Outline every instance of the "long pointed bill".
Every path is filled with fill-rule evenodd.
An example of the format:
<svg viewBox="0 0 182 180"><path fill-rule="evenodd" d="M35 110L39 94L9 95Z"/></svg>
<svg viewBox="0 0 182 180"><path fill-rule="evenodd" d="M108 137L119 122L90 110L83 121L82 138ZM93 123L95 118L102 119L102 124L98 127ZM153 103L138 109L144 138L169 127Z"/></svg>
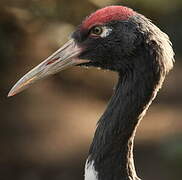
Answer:
<svg viewBox="0 0 182 180"><path fill-rule="evenodd" d="M44 78L48 76L56 73L71 66L72 66L86 62L88 62L88 60L81 60L76 57L82 52L82 49L77 45L73 39L72 39L69 41L63 46L45 60L26 74L16 83L10 91L7 97L12 96L22 91L27 88L32 84L40 79Z"/></svg>

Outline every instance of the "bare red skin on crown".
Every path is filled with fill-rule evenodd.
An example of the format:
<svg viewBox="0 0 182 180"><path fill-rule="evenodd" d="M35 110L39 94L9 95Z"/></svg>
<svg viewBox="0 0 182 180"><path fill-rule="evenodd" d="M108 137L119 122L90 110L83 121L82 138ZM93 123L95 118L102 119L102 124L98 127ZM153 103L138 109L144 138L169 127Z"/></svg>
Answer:
<svg viewBox="0 0 182 180"><path fill-rule="evenodd" d="M127 7L121 6L110 6L100 9L93 13L88 17L84 20L81 26L81 29L89 29L94 26L97 25L101 25L108 22L115 20L126 20L130 17L135 15L137 13L131 9Z"/></svg>

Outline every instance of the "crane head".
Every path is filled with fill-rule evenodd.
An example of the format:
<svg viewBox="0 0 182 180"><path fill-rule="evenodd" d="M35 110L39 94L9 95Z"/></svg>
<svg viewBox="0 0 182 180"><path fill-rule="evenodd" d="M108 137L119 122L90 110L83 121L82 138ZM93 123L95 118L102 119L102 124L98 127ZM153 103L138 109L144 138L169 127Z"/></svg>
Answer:
<svg viewBox="0 0 182 180"><path fill-rule="evenodd" d="M132 68L141 68L142 64L144 63L141 56L147 56L148 54L155 57L157 56L155 53L166 56L170 56L167 58L162 58L162 62L165 59L164 64L168 65L169 70L172 66L173 52L168 37L147 19L142 15L129 8L122 6L108 6L93 13L83 21L81 25L73 32L70 40L54 53L45 60L22 77L13 87L7 96L12 96L20 92L28 87L35 82L50 75L54 74L62 70L75 65L93 66L124 73L129 70L130 72ZM145 62L145 63L149 63L150 60ZM166 48L162 50L162 46ZM164 53L165 50L168 53Z"/></svg>

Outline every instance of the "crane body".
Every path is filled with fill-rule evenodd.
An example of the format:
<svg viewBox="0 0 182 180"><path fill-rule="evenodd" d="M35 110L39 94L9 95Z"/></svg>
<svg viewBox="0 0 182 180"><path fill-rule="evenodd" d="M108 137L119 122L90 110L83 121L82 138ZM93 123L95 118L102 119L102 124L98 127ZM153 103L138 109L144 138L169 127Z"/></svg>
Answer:
<svg viewBox="0 0 182 180"><path fill-rule="evenodd" d="M142 15L129 8L121 6L108 6L97 11L85 19L72 35L72 39L61 48L32 70L17 82L8 95L11 96L21 91L34 82L44 77L55 73L70 66L77 65L90 67L91 66L97 67L114 71L118 73L118 82L111 99L106 110L98 122L94 138L90 148L88 158L85 167L85 180L139 180L135 168L133 156L133 150L135 133L140 121L143 117L161 87L165 77L172 68L174 60L174 53L168 36L163 32L148 19Z"/></svg>

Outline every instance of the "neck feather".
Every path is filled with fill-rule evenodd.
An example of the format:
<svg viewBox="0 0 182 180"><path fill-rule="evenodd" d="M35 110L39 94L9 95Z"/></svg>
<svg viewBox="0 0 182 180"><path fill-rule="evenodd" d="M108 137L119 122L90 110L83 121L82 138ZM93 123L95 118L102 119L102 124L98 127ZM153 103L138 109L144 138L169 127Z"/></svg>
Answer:
<svg viewBox="0 0 182 180"><path fill-rule="evenodd" d="M99 121L95 134L93 142L90 149L88 162L92 163L97 174L97 179L100 180L137 180L139 179L136 174L133 157L133 144L135 133L137 126L144 115L147 109L156 95L157 92L163 81L164 77L160 71L153 66L149 65L139 71L140 70L133 71L125 74L119 73L119 79L113 95L105 112Z"/></svg>
<svg viewBox="0 0 182 180"><path fill-rule="evenodd" d="M124 62L120 68L124 68L119 71L119 79L113 95L105 112L99 121L91 147L90 146L89 156L86 167L91 167L91 176L85 176L85 180L139 180L136 174L133 157L133 146L135 133L138 125L152 101L155 97L158 91L161 86L165 76L172 68L174 59L173 58L174 54L168 36L161 31L154 25L142 16L137 16L135 20L138 21L138 17L144 23L140 23L140 27L143 32L147 32L144 40L141 45L136 47L135 51L131 54L125 56L118 60L119 55L116 62Z"/></svg>

